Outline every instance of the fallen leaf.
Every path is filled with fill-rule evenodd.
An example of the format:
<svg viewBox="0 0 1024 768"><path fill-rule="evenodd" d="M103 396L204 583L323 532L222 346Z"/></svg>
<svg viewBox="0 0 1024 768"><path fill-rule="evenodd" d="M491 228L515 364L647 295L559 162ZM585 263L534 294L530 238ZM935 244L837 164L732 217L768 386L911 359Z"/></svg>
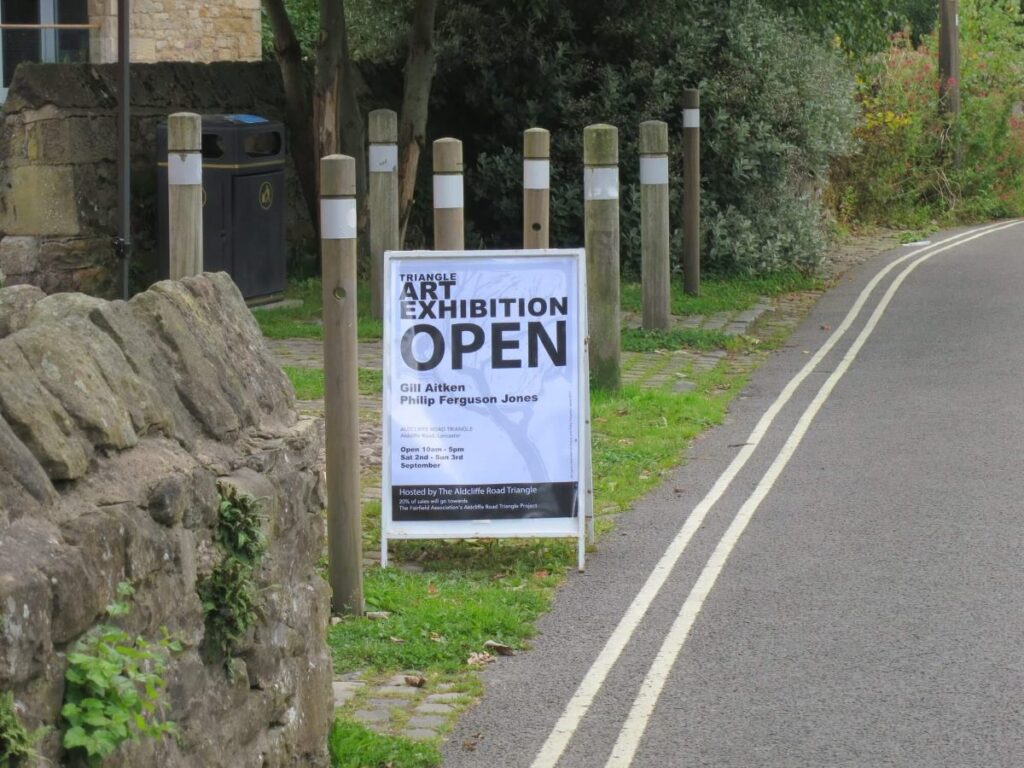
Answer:
<svg viewBox="0 0 1024 768"><path fill-rule="evenodd" d="M821 324L821 330L826 331L827 331L831 330L831 326L827 324L823 324L822 326Z"/></svg>
<svg viewBox="0 0 1024 768"><path fill-rule="evenodd" d="M493 651L502 656L510 656L514 655L514 651L510 646L491 640L489 640L484 643L484 647L489 651Z"/></svg>
<svg viewBox="0 0 1024 768"><path fill-rule="evenodd" d="M365 614L366 618L370 620L383 620L388 619L391 615L391 613L387 611L370 611Z"/></svg>
<svg viewBox="0 0 1024 768"><path fill-rule="evenodd" d="M485 652L472 652L467 661L467 665L481 667L493 662L496 658L489 653Z"/></svg>
<svg viewBox="0 0 1024 768"><path fill-rule="evenodd" d="M431 641L438 643L442 643L446 641L445 637L436 632L430 632L429 636Z"/></svg>
<svg viewBox="0 0 1024 768"><path fill-rule="evenodd" d="M436 595L438 592L437 587L432 583L427 584L427 590L428 594L432 595Z"/></svg>
<svg viewBox="0 0 1024 768"><path fill-rule="evenodd" d="M390 639L390 641L397 644L405 644L405 639L393 636L392 636L388 638Z"/></svg>
<svg viewBox="0 0 1024 768"><path fill-rule="evenodd" d="M404 679L406 684L410 686L419 688L424 686L427 681L425 677L417 675L408 675L404 677Z"/></svg>
<svg viewBox="0 0 1024 768"><path fill-rule="evenodd" d="M478 742L473 739L467 739L462 742L463 749L469 751L475 751Z"/></svg>
<svg viewBox="0 0 1024 768"><path fill-rule="evenodd" d="M539 570L534 572L533 577L539 579L546 579L551 574L546 570Z"/></svg>

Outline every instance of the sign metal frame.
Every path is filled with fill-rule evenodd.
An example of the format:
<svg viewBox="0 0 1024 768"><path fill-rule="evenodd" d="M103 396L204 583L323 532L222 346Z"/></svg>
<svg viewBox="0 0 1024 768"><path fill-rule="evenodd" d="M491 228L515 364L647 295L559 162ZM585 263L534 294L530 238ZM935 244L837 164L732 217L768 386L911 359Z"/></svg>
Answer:
<svg viewBox="0 0 1024 768"><path fill-rule="evenodd" d="M388 541L393 540L426 539L529 538L577 538L578 569L583 572L588 531L592 529L592 482L590 436L589 374L587 348L586 258L584 249L542 249L508 250L420 251L387 251L384 255L384 306L382 425L381 538L381 566L388 565ZM576 293L576 338L567 340L578 359L576 387L577 399L575 432L576 436L575 457L577 478L576 513L572 517L459 520L397 521L393 519L392 496L392 465L391 425L394 376L392 314L396 295L392 277L394 261L408 262L412 268L417 260L452 261L452 269L469 260L505 260L546 257L572 260Z"/></svg>

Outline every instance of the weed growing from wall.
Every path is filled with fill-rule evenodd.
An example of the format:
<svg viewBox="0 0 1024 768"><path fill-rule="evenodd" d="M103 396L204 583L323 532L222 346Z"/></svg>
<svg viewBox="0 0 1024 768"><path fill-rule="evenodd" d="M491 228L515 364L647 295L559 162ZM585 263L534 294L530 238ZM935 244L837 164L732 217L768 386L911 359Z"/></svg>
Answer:
<svg viewBox="0 0 1024 768"><path fill-rule="evenodd" d="M68 750L83 756L89 766L98 766L125 741L162 737L176 732L175 724L164 719L166 682L164 675L169 654L181 650L181 644L164 629L160 640L152 643L140 636L133 636L113 625L101 623L76 642L68 656L64 705L61 711L63 722L63 746ZM135 592L130 584L122 583L117 587L121 600L107 606L107 615L112 618L126 615L131 609L125 600Z"/></svg>
<svg viewBox="0 0 1024 768"><path fill-rule="evenodd" d="M230 674L232 670L231 659L243 637L259 616L259 591L252 576L266 551L267 543L261 527L262 519L257 500L222 482L219 486L220 499L214 539L224 556L210 574L199 581L197 591L202 602L205 618L204 652L209 660L223 660Z"/></svg>
<svg viewBox="0 0 1024 768"><path fill-rule="evenodd" d="M15 710L13 692L7 691L0 694L0 768L21 768L30 764L30 760L35 756L33 746L41 735L43 731L29 732L20 721Z"/></svg>

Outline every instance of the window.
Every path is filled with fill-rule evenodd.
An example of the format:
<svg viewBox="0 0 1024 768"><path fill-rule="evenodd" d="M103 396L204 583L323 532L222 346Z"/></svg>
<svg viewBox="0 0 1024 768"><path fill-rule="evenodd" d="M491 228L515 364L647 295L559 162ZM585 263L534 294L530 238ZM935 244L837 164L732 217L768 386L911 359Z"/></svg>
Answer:
<svg viewBox="0 0 1024 768"><path fill-rule="evenodd" d="M86 24L88 20L87 0L0 0L0 23L7 25L25 25L36 28L20 29L1 29L0 34L0 100L5 100L16 66L23 61L38 62L83 62L89 59L89 32L84 29L66 30L53 28L53 24Z"/></svg>

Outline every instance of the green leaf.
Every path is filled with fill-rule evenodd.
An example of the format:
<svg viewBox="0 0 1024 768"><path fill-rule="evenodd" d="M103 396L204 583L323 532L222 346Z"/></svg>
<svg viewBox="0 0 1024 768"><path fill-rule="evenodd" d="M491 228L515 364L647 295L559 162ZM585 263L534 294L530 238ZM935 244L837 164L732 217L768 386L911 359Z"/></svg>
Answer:
<svg viewBox="0 0 1024 768"><path fill-rule="evenodd" d="M64 747L69 749L78 747L85 748L92 743L92 739L87 735L85 730L80 726L75 726L64 732L62 743Z"/></svg>

